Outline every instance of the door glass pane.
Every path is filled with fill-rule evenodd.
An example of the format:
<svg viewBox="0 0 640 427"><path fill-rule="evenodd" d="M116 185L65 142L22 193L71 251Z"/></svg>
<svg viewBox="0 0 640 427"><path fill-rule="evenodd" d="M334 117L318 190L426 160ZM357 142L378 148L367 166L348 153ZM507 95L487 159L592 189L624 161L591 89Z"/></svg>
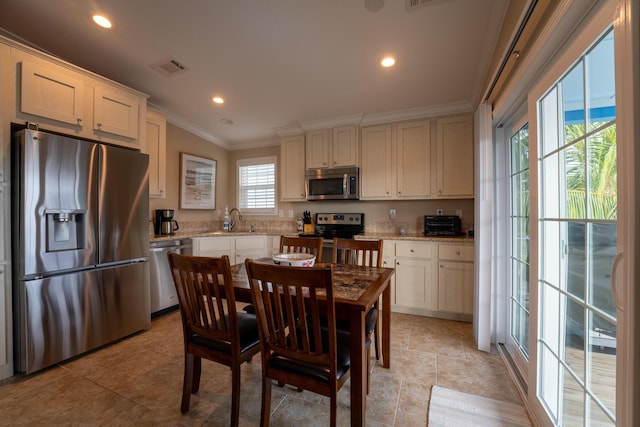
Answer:
<svg viewBox="0 0 640 427"><path fill-rule="evenodd" d="M562 104L564 124L564 143L569 143L575 140L584 134L584 124L585 120L584 115L584 80L582 63L580 62L561 80L560 85L562 89Z"/></svg>
<svg viewBox="0 0 640 427"><path fill-rule="evenodd" d="M559 133L558 122L558 104L557 87L553 87L549 92L539 103L540 115L545 118L540 124L541 133L540 137L542 149L542 155L546 155L556 150L559 146L559 142L558 137Z"/></svg>
<svg viewBox="0 0 640 427"><path fill-rule="evenodd" d="M616 308L612 300L610 285L610 269L617 252L617 176L614 77L611 65L613 61L613 35L611 30L566 73L539 103L541 139L538 143L541 155L537 162L540 177L539 260L539 311L541 317L538 344L541 354L537 368L540 379L537 395L547 408L550 418L555 425L587 426L615 424L616 332ZM553 144L554 128L564 136L558 146ZM554 98L563 114L552 116ZM557 380L556 390L549 384Z"/></svg>
<svg viewBox="0 0 640 427"><path fill-rule="evenodd" d="M586 78L586 83L587 97L586 101L588 114L587 115L587 130L590 131L600 126L602 123L614 120L616 115L615 108L615 91L613 34L611 31L586 55L585 60L587 73ZM603 67L602 64L608 64Z"/></svg>
<svg viewBox="0 0 640 427"><path fill-rule="evenodd" d="M574 375L584 381L585 363L584 355L585 335L585 330L584 326L585 320L585 310L583 305L576 302L570 298L566 298L566 325L565 348L565 360L569 368L573 371Z"/></svg>
<svg viewBox="0 0 640 427"><path fill-rule="evenodd" d="M566 369L562 371L564 372L562 397L563 403L562 405L564 425L569 426L581 426L585 425L584 417L585 397L584 389Z"/></svg>
<svg viewBox="0 0 640 427"><path fill-rule="evenodd" d="M615 123L603 128L588 138L588 150L587 173L589 182L588 203L589 208L588 217L594 219L615 220L617 217L617 168L616 145L616 130Z"/></svg>
<svg viewBox="0 0 640 427"><path fill-rule="evenodd" d="M530 264L529 235L529 199L529 147L528 124L524 124L510 139L511 165L511 240L511 276L510 299L510 338L526 361L529 355L528 333L529 327L529 268Z"/></svg>

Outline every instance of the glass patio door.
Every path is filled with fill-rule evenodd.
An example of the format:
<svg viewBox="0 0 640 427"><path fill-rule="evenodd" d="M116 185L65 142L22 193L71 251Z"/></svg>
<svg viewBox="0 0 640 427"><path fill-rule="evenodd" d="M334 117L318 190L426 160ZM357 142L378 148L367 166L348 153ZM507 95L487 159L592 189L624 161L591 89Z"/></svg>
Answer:
<svg viewBox="0 0 640 427"><path fill-rule="evenodd" d="M557 425L578 426L615 425L616 403L616 310L610 290L610 271L617 249L617 185L616 124L613 30L608 30L537 103L538 129L537 153L538 181L538 276L537 395L552 421Z"/></svg>

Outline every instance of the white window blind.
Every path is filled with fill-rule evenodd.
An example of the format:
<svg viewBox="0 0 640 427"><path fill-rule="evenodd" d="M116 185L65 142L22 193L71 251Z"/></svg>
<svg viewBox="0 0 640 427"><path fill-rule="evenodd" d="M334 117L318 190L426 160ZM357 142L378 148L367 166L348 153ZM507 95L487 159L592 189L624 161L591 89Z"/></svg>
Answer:
<svg viewBox="0 0 640 427"><path fill-rule="evenodd" d="M240 210L245 214L276 214L275 178L276 172L276 157L266 157L264 158L244 159L238 161L238 197Z"/></svg>

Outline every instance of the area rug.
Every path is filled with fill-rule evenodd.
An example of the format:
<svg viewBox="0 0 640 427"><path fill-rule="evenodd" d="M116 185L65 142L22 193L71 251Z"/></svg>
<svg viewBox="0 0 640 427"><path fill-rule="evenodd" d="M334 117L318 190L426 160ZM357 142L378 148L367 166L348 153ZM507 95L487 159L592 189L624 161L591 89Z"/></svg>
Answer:
<svg viewBox="0 0 640 427"><path fill-rule="evenodd" d="M476 426L500 426L527 427L532 426L523 406L509 402L505 402L465 393L433 385L431 395L428 416L428 427L439 427L452 426L457 427Z"/></svg>

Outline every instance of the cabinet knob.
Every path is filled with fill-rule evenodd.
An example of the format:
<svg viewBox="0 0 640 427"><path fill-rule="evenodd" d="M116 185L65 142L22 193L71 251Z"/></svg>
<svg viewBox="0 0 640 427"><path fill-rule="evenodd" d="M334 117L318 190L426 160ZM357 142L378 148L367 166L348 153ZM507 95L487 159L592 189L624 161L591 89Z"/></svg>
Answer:
<svg viewBox="0 0 640 427"><path fill-rule="evenodd" d="M160 188L159 193L163 193L165 191L161 189Z"/></svg>
<svg viewBox="0 0 640 427"><path fill-rule="evenodd" d="M401 265L400 264L399 260L398 262L396 262L397 265Z"/></svg>
<svg viewBox="0 0 640 427"><path fill-rule="evenodd" d="M97 123L97 127L100 128L101 128L102 124L101 123Z"/></svg>
<svg viewBox="0 0 640 427"><path fill-rule="evenodd" d="M410 249L410 252L413 253L415 252L414 249Z"/></svg>
<svg viewBox="0 0 640 427"><path fill-rule="evenodd" d="M400 191L398 191L398 195L401 195L403 193Z"/></svg>
<svg viewBox="0 0 640 427"><path fill-rule="evenodd" d="M442 194L443 190L441 189L439 189L438 192L440 194Z"/></svg>
<svg viewBox="0 0 640 427"><path fill-rule="evenodd" d="M458 251L457 250L456 255L460 256L462 254L460 253L462 252Z"/></svg>
<svg viewBox="0 0 640 427"><path fill-rule="evenodd" d="M444 265L442 264L440 264L440 268L443 269L444 269Z"/></svg>
<svg viewBox="0 0 640 427"><path fill-rule="evenodd" d="M387 196L389 193L389 191L386 191Z"/></svg>
<svg viewBox="0 0 640 427"><path fill-rule="evenodd" d="M77 123L80 125L82 121L82 118L77 118Z"/></svg>

